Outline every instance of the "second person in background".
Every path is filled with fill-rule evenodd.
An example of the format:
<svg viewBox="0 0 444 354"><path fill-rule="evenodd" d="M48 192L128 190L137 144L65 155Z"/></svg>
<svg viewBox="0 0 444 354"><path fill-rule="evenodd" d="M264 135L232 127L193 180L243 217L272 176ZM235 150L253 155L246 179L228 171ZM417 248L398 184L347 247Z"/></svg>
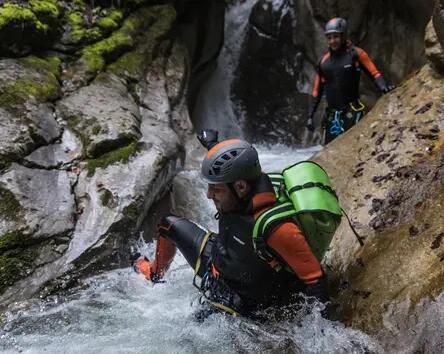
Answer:
<svg viewBox="0 0 444 354"><path fill-rule="evenodd" d="M364 50L352 44L347 38L347 21L342 18L333 18L326 24L325 33L329 49L321 58L316 68L316 75L312 93L313 99L309 109L308 117L306 126L310 131L314 131L313 119L314 115L324 93L325 93L328 105L322 123L325 131L324 144L328 143L341 134L349 129L361 119L365 109L364 104L360 101L359 86L361 71L363 71L371 78L382 93L386 93L394 89L394 85L389 85L375 65Z"/></svg>

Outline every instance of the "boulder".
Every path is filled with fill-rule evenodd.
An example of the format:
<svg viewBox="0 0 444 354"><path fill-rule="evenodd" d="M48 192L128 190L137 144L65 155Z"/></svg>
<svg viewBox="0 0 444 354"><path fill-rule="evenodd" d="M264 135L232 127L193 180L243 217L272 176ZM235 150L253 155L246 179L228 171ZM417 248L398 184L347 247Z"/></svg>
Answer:
<svg viewBox="0 0 444 354"><path fill-rule="evenodd" d="M111 74L102 74L90 85L82 88L76 92L58 102L57 107L58 115L66 122L67 126L75 132L82 142L84 155L88 157L96 157L117 148L127 145L140 137L140 113L136 103L128 92L125 84L117 77Z"/></svg>
<svg viewBox="0 0 444 354"><path fill-rule="evenodd" d="M383 324L391 319L387 309L407 304L411 310L424 298L432 298L444 292L444 268L442 263L444 258L442 202L444 198L444 175L442 167L444 162L444 93L442 89L444 78L436 73L429 65L426 65L394 91L380 99L370 113L356 126L330 143L325 149L313 158L329 172L343 207L351 218L351 222L364 240L365 245L361 248L345 220L337 232L326 260L326 268L336 275L334 283L338 301L344 320L352 325L373 333L386 330Z"/></svg>
<svg viewBox="0 0 444 354"><path fill-rule="evenodd" d="M39 146L50 143L59 137L61 133L60 128L54 117L53 107L50 102L58 97L60 87L57 79L60 63L57 59L40 59L36 57L31 56L21 59L4 59L0 60L0 154L0 166L16 160L26 155Z"/></svg>

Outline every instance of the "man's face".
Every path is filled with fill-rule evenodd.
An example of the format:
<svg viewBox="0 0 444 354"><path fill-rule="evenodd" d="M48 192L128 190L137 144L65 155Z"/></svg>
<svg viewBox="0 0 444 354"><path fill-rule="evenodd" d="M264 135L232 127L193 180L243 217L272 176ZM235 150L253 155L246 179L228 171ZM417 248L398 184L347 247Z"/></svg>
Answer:
<svg viewBox="0 0 444 354"><path fill-rule="evenodd" d="M225 184L208 184L207 198L213 200L214 203L218 212L222 213L226 213L231 211L235 208L237 201L236 197L234 196L229 187Z"/></svg>
<svg viewBox="0 0 444 354"><path fill-rule="evenodd" d="M338 33L329 33L331 34L327 34L326 37L328 45L332 51L336 51L341 48L342 42L342 34Z"/></svg>

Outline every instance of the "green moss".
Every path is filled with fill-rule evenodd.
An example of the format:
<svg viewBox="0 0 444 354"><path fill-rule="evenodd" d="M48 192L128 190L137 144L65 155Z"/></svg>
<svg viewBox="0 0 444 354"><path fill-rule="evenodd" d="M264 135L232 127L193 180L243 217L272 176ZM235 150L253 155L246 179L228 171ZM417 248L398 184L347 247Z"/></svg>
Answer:
<svg viewBox="0 0 444 354"><path fill-rule="evenodd" d="M65 17L68 23L73 27L81 27L83 28L86 24L86 23L83 16L81 12L77 11L72 11L74 12L68 12Z"/></svg>
<svg viewBox="0 0 444 354"><path fill-rule="evenodd" d="M92 135L91 130L97 131L98 129L101 130L101 127L97 123L97 119L94 117L89 118L85 118L80 116L72 116L67 119L67 124L70 129L75 132L80 139L82 143L84 149L86 150L89 145L90 145L91 141L90 135ZM95 126L91 129L92 126Z"/></svg>
<svg viewBox="0 0 444 354"><path fill-rule="evenodd" d="M70 25L71 29L69 38L69 42L73 44L84 43L90 43L98 40L102 38L102 34L99 28L95 27L92 28L88 28L83 14L79 11L73 11L65 13L65 18L66 22Z"/></svg>
<svg viewBox="0 0 444 354"><path fill-rule="evenodd" d="M111 201L113 200L113 196L112 192L107 189L103 189L105 190L103 191L100 198L103 206L108 206L110 202Z"/></svg>
<svg viewBox="0 0 444 354"><path fill-rule="evenodd" d="M0 91L0 106L6 109L18 108L32 96L38 101L43 102L55 100L59 94L60 86L58 80L60 73L60 59L54 57L46 59L42 59L34 56L30 56L19 60L25 70L22 70L19 77L15 81L5 82Z"/></svg>
<svg viewBox="0 0 444 354"><path fill-rule="evenodd" d="M33 56L28 56L20 60L22 64L38 71L44 70L53 74L56 78L60 78L61 68L61 61L57 56L49 57L44 59Z"/></svg>
<svg viewBox="0 0 444 354"><path fill-rule="evenodd" d="M13 85L4 87L3 91L0 95L0 105L6 107L15 104L21 104L28 100L30 96L34 96L37 100L42 102L54 99L58 96L59 85L57 81L54 77L53 80L49 79L45 82L43 79L41 83L37 81L31 81L24 79L18 79Z"/></svg>
<svg viewBox="0 0 444 354"><path fill-rule="evenodd" d="M95 125L92 129L92 133L95 135L99 134L100 133L102 129L100 125Z"/></svg>
<svg viewBox="0 0 444 354"><path fill-rule="evenodd" d="M97 25L106 33L108 33L118 28L119 25L112 19L108 17L107 17L100 19L97 23Z"/></svg>
<svg viewBox="0 0 444 354"><path fill-rule="evenodd" d="M103 69L107 63L114 60L125 52L133 48L136 43L137 36L142 30L156 19L158 15L157 6L155 10L151 7L147 7L134 13L124 20L121 28L111 34L111 36L103 40L85 48L82 52L81 60L86 66L88 73L94 74Z"/></svg>
<svg viewBox="0 0 444 354"><path fill-rule="evenodd" d="M6 189L0 187L0 215L4 218L8 220L18 220L21 209L20 203L18 202L13 193ZM1 238L0 240L0 250L1 248Z"/></svg>
<svg viewBox="0 0 444 354"><path fill-rule="evenodd" d="M74 6L81 8L84 8L85 6L85 4L83 0L73 0L72 2Z"/></svg>
<svg viewBox="0 0 444 354"><path fill-rule="evenodd" d="M105 168L110 165L119 162L125 163L129 161L130 157L132 157L139 149L139 145L137 142L133 142L126 146L116 150L111 151L96 159L90 159L87 163L88 178L92 176L97 168Z"/></svg>
<svg viewBox="0 0 444 354"><path fill-rule="evenodd" d="M16 4L6 3L0 9L0 30L12 24L19 23L23 25L24 22L31 24L36 30L46 32L49 28L47 24L42 23L32 11L28 8L17 5Z"/></svg>
<svg viewBox="0 0 444 354"><path fill-rule="evenodd" d="M122 21L124 16L122 10L118 9L112 9L108 17L114 21L114 22L119 23Z"/></svg>
<svg viewBox="0 0 444 354"><path fill-rule="evenodd" d="M98 28L88 28L85 18L82 12L78 11L73 11L65 13L65 18L66 22L71 26L71 30L68 42L75 44L82 43L90 43L95 41L101 38L102 34Z"/></svg>
<svg viewBox="0 0 444 354"><path fill-rule="evenodd" d="M36 250L27 247L31 245L29 243L29 239L19 231L13 231L0 236L0 293L4 291L6 288L29 274L33 267L33 262L36 257Z"/></svg>
<svg viewBox="0 0 444 354"><path fill-rule="evenodd" d="M27 242L27 238L21 231L17 230L14 230L16 231L9 232L0 236L0 254L3 253L8 250L19 248L23 248L26 246Z"/></svg>
<svg viewBox="0 0 444 354"><path fill-rule="evenodd" d="M57 19L60 13L57 5L57 1L55 0L30 0L29 5L31 9L37 16L49 21L52 21Z"/></svg>
<svg viewBox="0 0 444 354"><path fill-rule="evenodd" d="M107 38L93 45L88 47L83 50L81 59L86 65L88 72L95 73L101 70L105 67L107 58L109 60L134 46L134 38L129 34L123 31L117 31Z"/></svg>
<svg viewBox="0 0 444 354"><path fill-rule="evenodd" d="M135 51L131 51L123 55L115 62L110 65L107 70L112 73L120 77L125 76L133 77L137 78L142 76L144 73L144 68L148 63L148 58L143 56L141 52Z"/></svg>
<svg viewBox="0 0 444 354"><path fill-rule="evenodd" d="M138 49L124 54L115 62L108 66L108 70L118 76L128 76L136 79L143 75L147 66L151 64L155 50L155 48L161 38L166 35L171 27L176 15L175 9L171 6L155 6L150 9L150 11L145 13L148 22L149 20L156 21L144 32L143 37L140 41L142 44Z"/></svg>
<svg viewBox="0 0 444 354"><path fill-rule="evenodd" d="M127 218L132 219L136 219L138 215L138 206L136 202L134 202L132 203L123 209L122 214Z"/></svg>

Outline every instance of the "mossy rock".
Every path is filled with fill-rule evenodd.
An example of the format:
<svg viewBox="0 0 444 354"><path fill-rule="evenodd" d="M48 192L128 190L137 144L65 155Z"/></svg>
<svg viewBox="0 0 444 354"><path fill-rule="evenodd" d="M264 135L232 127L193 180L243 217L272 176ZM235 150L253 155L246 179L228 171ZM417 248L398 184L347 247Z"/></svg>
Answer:
<svg viewBox="0 0 444 354"><path fill-rule="evenodd" d="M0 217L1 217L7 220L16 220L19 218L19 214L21 210L20 204L17 200L13 193L6 189L0 186ZM0 238L0 250L2 243Z"/></svg>
<svg viewBox="0 0 444 354"><path fill-rule="evenodd" d="M122 213L127 219L134 220L138 217L138 213L139 207L137 202L133 202L123 209Z"/></svg>
<svg viewBox="0 0 444 354"><path fill-rule="evenodd" d="M143 32L139 41L140 45L134 50L123 55L113 63L108 66L107 70L120 77L125 76L134 80L138 80L146 73L146 68L150 66L157 54L156 50L159 43L164 37L166 37L176 17L176 13L173 7L169 5L165 6L158 6L154 7L150 10L152 15L151 19L156 19L149 28L149 29Z"/></svg>
<svg viewBox="0 0 444 354"><path fill-rule="evenodd" d="M28 4L17 4L9 2L5 3L0 9L0 50L7 54L18 55L23 55L29 53L32 49L41 48L48 48L58 35L58 20L60 13L58 6L58 2L54 0L30 0Z"/></svg>
<svg viewBox="0 0 444 354"><path fill-rule="evenodd" d="M86 166L88 178L89 177L93 176L97 168L101 168L103 169L110 165L117 163L127 163L131 157L135 155L140 149L141 145L137 142L133 142L128 145L113 151L111 151L96 159L89 159Z"/></svg>
<svg viewBox="0 0 444 354"><path fill-rule="evenodd" d="M150 30L149 26L156 21L159 15L159 7L146 7L135 13L134 13L125 19L120 29L112 33L111 36L82 50L82 55L80 60L86 67L87 73L94 74L104 69L105 65L115 60L125 52L133 48L136 44L136 39L142 32Z"/></svg>
<svg viewBox="0 0 444 354"><path fill-rule="evenodd" d="M54 24L56 23L58 18L60 14L60 10L58 6L59 1L55 0L29 0L29 6L31 10L43 23Z"/></svg>
<svg viewBox="0 0 444 354"><path fill-rule="evenodd" d="M60 75L60 59L54 57L46 59L42 59L34 56L31 56L20 59L16 62L9 61L4 63L4 67L8 70L8 66L11 66L11 75L14 80L8 80L9 75L5 75L4 82L0 76L0 106L6 109L15 111L21 109L25 102L32 98L39 102L43 102L52 101L59 97L60 89L60 85L58 79Z"/></svg>
<svg viewBox="0 0 444 354"><path fill-rule="evenodd" d="M102 192L101 196L100 198L103 206L110 207L110 206L112 203L114 197L112 192L107 189L104 189Z"/></svg>
<svg viewBox="0 0 444 354"><path fill-rule="evenodd" d="M65 13L65 22L69 24L71 30L63 41L63 43L76 45L92 43L102 38L103 37L102 33L98 27L88 27L83 12L78 10L75 10Z"/></svg>
<svg viewBox="0 0 444 354"><path fill-rule="evenodd" d="M37 251L30 245L29 238L20 231L13 231L0 236L0 294L8 287L12 285L17 281L28 275L33 271L34 261L36 259Z"/></svg>

